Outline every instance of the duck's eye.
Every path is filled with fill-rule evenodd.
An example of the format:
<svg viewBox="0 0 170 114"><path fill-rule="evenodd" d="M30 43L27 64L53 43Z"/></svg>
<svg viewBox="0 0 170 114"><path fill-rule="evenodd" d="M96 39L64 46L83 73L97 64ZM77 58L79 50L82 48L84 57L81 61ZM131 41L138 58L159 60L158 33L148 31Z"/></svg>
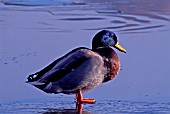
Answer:
<svg viewBox="0 0 170 114"><path fill-rule="evenodd" d="M106 36L105 34L102 39L105 43L108 38L107 34Z"/></svg>
<svg viewBox="0 0 170 114"><path fill-rule="evenodd" d="M111 46L115 45L116 42L115 42L113 38L108 36L109 35L104 35L102 39L103 44L109 46L110 46L113 45Z"/></svg>

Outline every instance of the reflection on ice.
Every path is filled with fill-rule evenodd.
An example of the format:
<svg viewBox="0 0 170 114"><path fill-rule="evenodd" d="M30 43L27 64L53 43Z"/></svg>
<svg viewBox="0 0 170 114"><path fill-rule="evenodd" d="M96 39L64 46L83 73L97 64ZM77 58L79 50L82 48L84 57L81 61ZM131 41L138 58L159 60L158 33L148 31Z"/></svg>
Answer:
<svg viewBox="0 0 170 114"><path fill-rule="evenodd" d="M84 110L81 112L79 112L75 109L54 109L56 108L52 109L48 108L50 109L48 109L41 114L93 114L87 111L85 110ZM96 113L92 113L94 114Z"/></svg>

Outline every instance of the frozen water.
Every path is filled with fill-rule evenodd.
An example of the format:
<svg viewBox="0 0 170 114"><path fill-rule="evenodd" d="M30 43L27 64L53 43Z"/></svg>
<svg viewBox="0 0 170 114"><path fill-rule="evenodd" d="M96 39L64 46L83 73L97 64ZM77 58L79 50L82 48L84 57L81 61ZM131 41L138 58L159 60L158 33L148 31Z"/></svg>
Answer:
<svg viewBox="0 0 170 114"><path fill-rule="evenodd" d="M104 100L102 101L98 101L96 102L98 103L89 105L90 104L84 105L83 114L110 114L114 113L118 114L137 113L150 113L155 114L166 113L170 113L170 103L159 103L155 102L151 103L145 102L137 102L119 101L108 100ZM31 102L25 102L21 101L15 102L1 103L0 106L0 113L3 114L9 113L18 114L38 114L36 113L43 114L61 114L70 113L74 113L78 112L75 110L74 102L66 101L61 101L61 98L60 101L51 101Z"/></svg>

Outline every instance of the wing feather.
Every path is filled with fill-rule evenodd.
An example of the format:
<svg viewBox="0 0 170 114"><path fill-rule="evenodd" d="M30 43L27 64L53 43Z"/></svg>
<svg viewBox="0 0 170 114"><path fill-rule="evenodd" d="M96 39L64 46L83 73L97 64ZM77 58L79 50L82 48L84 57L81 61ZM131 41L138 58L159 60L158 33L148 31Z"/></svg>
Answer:
<svg viewBox="0 0 170 114"><path fill-rule="evenodd" d="M27 78L28 80L27 82L31 84L36 86L44 84L46 85L50 82L54 82L59 80L65 76L67 74L71 72L80 65L84 62L90 58L90 54L87 53L85 53L91 49L84 48L83 47L75 49L68 53L64 56L56 60L52 63L40 71L35 73L31 75ZM32 83L33 82L35 83Z"/></svg>

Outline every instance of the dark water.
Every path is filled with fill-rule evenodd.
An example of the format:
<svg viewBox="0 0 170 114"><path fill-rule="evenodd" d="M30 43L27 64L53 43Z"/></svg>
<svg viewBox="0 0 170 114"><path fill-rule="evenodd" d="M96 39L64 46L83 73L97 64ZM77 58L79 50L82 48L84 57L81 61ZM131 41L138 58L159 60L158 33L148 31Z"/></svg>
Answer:
<svg viewBox="0 0 170 114"><path fill-rule="evenodd" d="M122 54L118 52L121 62L121 70L118 76L115 80L100 86L91 91L83 95L86 97L91 97L100 100L94 105L84 105L84 113L157 113L170 113L170 74L169 70L170 66L170 44L169 46L170 38L170 4L169 0L106 0L101 2L100 0L63 0L65 1L51 0L0 0L0 82L0 113L42 113L46 114L51 113L58 113L75 112L75 107L71 99L66 101L62 98L69 97L64 95L60 100L49 100L49 98L57 97L61 95L48 95L26 84L25 85L26 76L40 69L59 57L76 47L83 46L90 48L91 46L91 39L95 33L102 29L106 29L114 31L117 35L121 44L126 48L128 54ZM31 100L24 101L21 99L29 99Z"/></svg>

